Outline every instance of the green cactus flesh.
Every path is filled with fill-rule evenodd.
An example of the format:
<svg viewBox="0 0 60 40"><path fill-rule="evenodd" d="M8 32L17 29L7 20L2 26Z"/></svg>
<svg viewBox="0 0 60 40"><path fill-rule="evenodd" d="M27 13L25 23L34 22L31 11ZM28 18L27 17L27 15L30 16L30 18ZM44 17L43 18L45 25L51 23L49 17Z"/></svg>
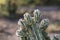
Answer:
<svg viewBox="0 0 60 40"><path fill-rule="evenodd" d="M45 32L46 28L48 27L49 21L48 19L44 19L40 22L41 13L38 9L33 12L34 16L35 17L31 17L29 13L25 13L24 15L24 19L21 20L20 18L18 22L19 28L18 30L21 30L16 33L20 36L17 37L20 37L20 40L50 40L49 36L48 38L48 33Z"/></svg>

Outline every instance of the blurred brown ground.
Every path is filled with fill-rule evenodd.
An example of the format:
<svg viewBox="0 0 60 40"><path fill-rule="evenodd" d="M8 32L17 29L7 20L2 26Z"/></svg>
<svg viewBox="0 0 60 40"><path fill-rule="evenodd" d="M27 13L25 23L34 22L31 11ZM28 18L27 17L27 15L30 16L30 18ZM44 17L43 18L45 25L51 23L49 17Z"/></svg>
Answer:
<svg viewBox="0 0 60 40"><path fill-rule="evenodd" d="M0 19L0 40L18 40L18 38L15 34L17 29L17 22L15 22L5 19Z"/></svg>

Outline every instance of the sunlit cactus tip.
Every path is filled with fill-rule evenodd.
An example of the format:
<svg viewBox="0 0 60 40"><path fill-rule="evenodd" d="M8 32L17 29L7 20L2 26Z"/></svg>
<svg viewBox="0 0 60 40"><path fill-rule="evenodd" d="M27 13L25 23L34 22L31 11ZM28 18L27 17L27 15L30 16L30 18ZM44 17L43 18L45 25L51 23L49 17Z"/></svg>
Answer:
<svg viewBox="0 0 60 40"><path fill-rule="evenodd" d="M35 9L37 10L34 10L33 15L34 13L34 20L35 22L39 22L41 15L41 11L39 9Z"/></svg>

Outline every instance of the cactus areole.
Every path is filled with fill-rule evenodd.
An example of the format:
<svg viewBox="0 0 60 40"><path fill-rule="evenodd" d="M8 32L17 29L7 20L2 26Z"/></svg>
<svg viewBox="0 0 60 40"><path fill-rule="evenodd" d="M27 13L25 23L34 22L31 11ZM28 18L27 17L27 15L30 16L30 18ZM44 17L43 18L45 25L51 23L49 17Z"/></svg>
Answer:
<svg viewBox="0 0 60 40"><path fill-rule="evenodd" d="M41 14L40 10L36 9L35 11L34 9L33 15L34 13L34 17L31 17L29 13L25 13L24 15L24 19L19 19L18 24L19 26L17 32L16 30L16 34L20 39L21 40L50 40L49 36L48 38L48 33L45 32L45 31L49 24L49 20L48 19L44 19L41 21L40 22Z"/></svg>

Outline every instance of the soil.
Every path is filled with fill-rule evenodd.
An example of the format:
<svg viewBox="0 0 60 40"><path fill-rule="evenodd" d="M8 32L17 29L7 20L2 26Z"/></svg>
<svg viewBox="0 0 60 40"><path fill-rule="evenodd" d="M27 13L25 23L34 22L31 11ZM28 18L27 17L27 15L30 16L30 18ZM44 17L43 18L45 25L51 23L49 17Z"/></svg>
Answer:
<svg viewBox="0 0 60 40"><path fill-rule="evenodd" d="M13 21L5 19L0 19L0 40L19 40L15 33L16 33L17 27L18 29L17 21Z"/></svg>

